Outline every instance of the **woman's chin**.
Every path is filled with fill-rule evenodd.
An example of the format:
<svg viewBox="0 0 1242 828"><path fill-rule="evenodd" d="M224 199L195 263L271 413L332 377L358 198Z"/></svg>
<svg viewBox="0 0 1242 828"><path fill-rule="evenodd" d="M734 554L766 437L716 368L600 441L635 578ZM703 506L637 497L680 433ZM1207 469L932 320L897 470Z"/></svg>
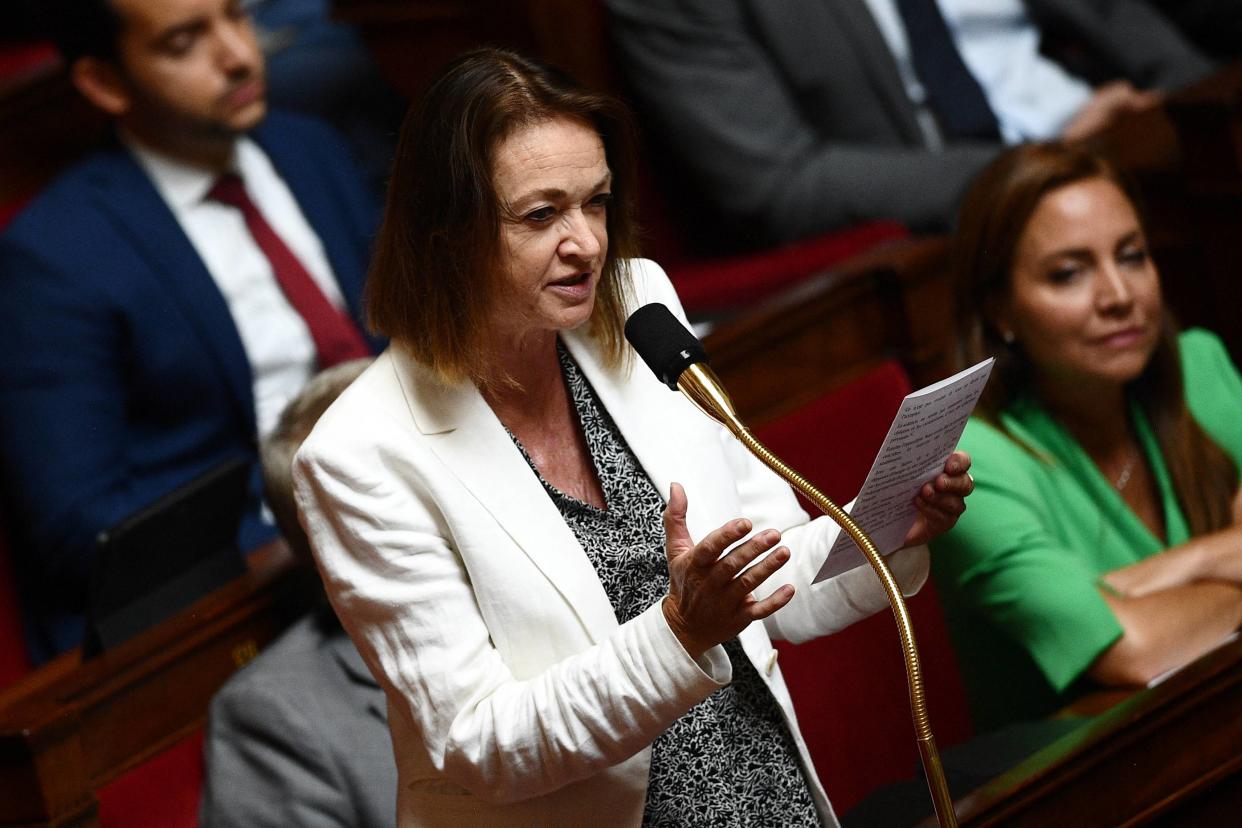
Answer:
<svg viewBox="0 0 1242 828"><path fill-rule="evenodd" d="M562 308L556 315L554 326L558 331L570 331L581 327L589 321L593 313L594 305L594 296L593 292L584 300Z"/></svg>
<svg viewBox="0 0 1242 828"><path fill-rule="evenodd" d="M567 319L559 328L560 331L567 332L579 329L588 324L592 315L589 313L579 315L575 315L571 318Z"/></svg>

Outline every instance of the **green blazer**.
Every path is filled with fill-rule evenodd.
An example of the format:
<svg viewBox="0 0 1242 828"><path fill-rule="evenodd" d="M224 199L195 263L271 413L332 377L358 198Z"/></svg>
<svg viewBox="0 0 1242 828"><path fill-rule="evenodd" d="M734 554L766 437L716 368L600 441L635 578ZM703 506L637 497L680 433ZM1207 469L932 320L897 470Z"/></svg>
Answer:
<svg viewBox="0 0 1242 828"><path fill-rule="evenodd" d="M1135 404L1132 411L1140 442L1155 476L1164 513L1167 540L1158 539L1129 508L1111 482L1102 475L1075 439L1035 401L1027 398L1001 415L1003 430L972 417L960 445L971 454L976 487L965 514L953 530L933 544L933 570L964 675L977 729L987 729L1008 721L1045 715L1073 698L1085 669L1123 633L1096 584L1103 573L1138 561L1189 539L1190 533L1149 422ZM1205 430L1242 469L1242 379L1217 337L1203 330L1189 330L1179 340L1188 407Z"/></svg>

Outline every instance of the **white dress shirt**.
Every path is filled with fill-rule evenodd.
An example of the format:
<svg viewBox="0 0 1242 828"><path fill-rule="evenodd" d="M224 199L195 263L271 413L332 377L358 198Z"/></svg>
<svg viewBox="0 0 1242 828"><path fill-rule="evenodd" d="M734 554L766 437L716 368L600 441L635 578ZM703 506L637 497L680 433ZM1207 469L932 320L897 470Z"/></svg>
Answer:
<svg viewBox="0 0 1242 828"><path fill-rule="evenodd" d="M979 83L999 123L1002 138L1008 143L1055 138L1093 94L1091 87L1039 53L1040 33L1021 0L937 0L963 61ZM907 36L894 0L865 0L896 61L910 100L920 112L926 112L926 94L914 71Z"/></svg>
<svg viewBox="0 0 1242 828"><path fill-rule="evenodd" d="M251 366L257 428L261 440L271 432L286 404L299 392L316 370L316 349L305 322L285 298L269 262L252 237L239 210L206 198L219 172L192 166L151 149L129 136L121 136L165 200L225 298ZM248 138L238 140L232 167L241 177L252 201L331 302L342 309L346 305L321 243L289 189L259 146Z"/></svg>

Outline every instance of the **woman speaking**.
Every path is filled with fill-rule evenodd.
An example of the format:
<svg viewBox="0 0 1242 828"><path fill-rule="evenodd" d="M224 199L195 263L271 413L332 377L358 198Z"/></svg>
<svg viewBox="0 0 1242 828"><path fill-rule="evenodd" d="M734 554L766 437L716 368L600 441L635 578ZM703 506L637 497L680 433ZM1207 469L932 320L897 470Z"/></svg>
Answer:
<svg viewBox="0 0 1242 828"><path fill-rule="evenodd" d="M810 580L838 531L827 519L809 520L788 488L710 421L625 356L622 328L627 312L652 300L680 309L665 275L653 263L635 259L633 144L626 114L612 99L580 91L561 76L511 53L489 49L462 57L448 68L404 123L370 285L370 320L394 343L322 418L294 463L300 507L331 601L387 695L399 780L400 825L805 825L836 824L800 738L768 635L797 640L832 632L887 605L876 577L864 568L811 587ZM903 588L914 591L927 576L926 540L954 524L969 490L968 458L958 453L916 499L921 513L904 549L889 558Z"/></svg>

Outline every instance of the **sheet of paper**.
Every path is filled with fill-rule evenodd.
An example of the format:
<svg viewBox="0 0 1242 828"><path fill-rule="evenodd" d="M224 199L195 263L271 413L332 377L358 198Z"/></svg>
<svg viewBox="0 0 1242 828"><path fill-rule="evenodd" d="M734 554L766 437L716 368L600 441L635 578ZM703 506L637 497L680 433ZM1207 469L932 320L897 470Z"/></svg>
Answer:
<svg viewBox="0 0 1242 828"><path fill-rule="evenodd" d="M993 360L988 359L953 376L910 394L903 400L850 514L871 538L882 555L887 555L899 548L918 515L913 500L920 488L943 470L944 463L955 447L990 374ZM867 563L861 552L850 537L842 531L816 576L816 583Z"/></svg>

